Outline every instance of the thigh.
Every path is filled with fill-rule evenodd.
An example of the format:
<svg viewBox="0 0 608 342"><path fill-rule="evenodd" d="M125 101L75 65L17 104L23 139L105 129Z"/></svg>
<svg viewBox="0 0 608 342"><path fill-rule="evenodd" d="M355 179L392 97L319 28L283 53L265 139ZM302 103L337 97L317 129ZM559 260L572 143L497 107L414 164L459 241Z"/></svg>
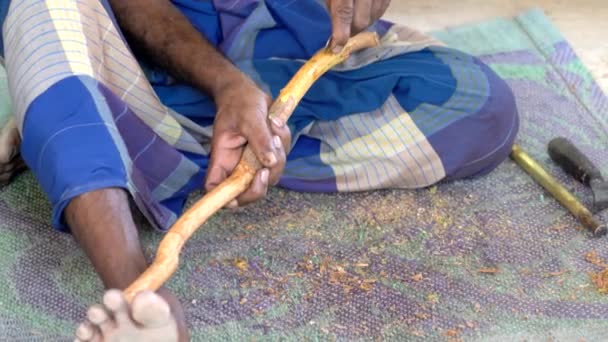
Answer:
<svg viewBox="0 0 608 342"><path fill-rule="evenodd" d="M308 97L294 123L301 131L287 166L281 185L298 190L329 191L354 191L384 188L417 188L429 186L445 179L455 179L483 174L493 169L508 156L518 129L518 117L514 98L507 84L480 61L456 50L440 47L432 47L422 51L405 54L385 61L379 61L363 69L329 77L318 84L322 87Z"/></svg>
<svg viewBox="0 0 608 342"><path fill-rule="evenodd" d="M183 127L169 109L162 105L121 35L106 1L91 0L71 1L25 1L11 2L4 24L4 43L5 61L17 124L23 138L22 153L53 205L54 224L58 228L65 228L62 218L63 209L71 199L80 194L101 188L120 187L128 190L140 208L157 228L168 228L180 212L189 183L199 182L200 167L192 162L185 153L204 154L204 149Z"/></svg>

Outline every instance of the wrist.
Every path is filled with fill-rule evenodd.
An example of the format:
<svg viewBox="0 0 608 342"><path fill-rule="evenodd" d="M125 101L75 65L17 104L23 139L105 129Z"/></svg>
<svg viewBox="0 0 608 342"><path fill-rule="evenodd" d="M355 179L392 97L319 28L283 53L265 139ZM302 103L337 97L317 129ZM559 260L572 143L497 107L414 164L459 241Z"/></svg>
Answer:
<svg viewBox="0 0 608 342"><path fill-rule="evenodd" d="M217 78L210 89L211 95L218 105L227 101L233 101L235 96L244 96L244 93L257 91L257 85L245 74L235 67L233 68L227 69L223 72L221 77Z"/></svg>
<svg viewBox="0 0 608 342"><path fill-rule="evenodd" d="M215 56L212 60L208 59L197 59L202 61L194 70L194 85L198 88L207 92L212 97L217 100L219 98L229 89L247 80L247 76L245 75L229 61L219 56Z"/></svg>
<svg viewBox="0 0 608 342"><path fill-rule="evenodd" d="M214 98L220 98L224 95L228 93L232 90L237 88L245 83L249 81L248 77L235 67L231 66L226 68L221 72L221 76L217 78L211 88L211 93Z"/></svg>

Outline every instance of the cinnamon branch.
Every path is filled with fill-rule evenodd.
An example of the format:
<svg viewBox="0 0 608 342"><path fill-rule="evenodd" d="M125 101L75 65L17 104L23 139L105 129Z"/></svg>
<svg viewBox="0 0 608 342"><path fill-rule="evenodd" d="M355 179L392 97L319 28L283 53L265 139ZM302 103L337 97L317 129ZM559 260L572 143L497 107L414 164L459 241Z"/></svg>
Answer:
<svg viewBox="0 0 608 342"><path fill-rule="evenodd" d="M124 291L126 298L130 303L138 292L145 290L157 290L168 280L177 269L179 262L179 255L184 245L194 232L214 214L242 193L247 190L254 178L256 173L262 166L259 162L250 148L246 147L241 159L231 176L203 197L190 208L179 218L160 243L155 259L149 268ZM336 55L328 49L324 49L315 54L310 60L306 62L283 89L269 110L269 116L275 116L286 122L294 111L305 94L318 78L332 68L348 59L352 53L379 45L378 35L370 32L364 32L350 39L342 51Z"/></svg>

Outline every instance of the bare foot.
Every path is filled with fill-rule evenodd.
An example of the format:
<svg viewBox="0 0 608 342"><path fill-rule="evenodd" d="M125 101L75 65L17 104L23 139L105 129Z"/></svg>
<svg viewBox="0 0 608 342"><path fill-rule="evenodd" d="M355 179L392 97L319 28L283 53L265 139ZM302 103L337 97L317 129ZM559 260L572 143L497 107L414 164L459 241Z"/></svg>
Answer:
<svg viewBox="0 0 608 342"><path fill-rule="evenodd" d="M75 342L178 342L178 326L176 320L172 316L169 304L159 295L150 291L140 292L129 307L120 290L108 290L104 296L103 305L96 305L90 308L87 315L88 321L78 326Z"/></svg>
<svg viewBox="0 0 608 342"><path fill-rule="evenodd" d="M25 164L18 154L20 139L19 134L14 119L10 119L4 127L0 128L0 187L8 184L12 179L16 175L27 168Z"/></svg>

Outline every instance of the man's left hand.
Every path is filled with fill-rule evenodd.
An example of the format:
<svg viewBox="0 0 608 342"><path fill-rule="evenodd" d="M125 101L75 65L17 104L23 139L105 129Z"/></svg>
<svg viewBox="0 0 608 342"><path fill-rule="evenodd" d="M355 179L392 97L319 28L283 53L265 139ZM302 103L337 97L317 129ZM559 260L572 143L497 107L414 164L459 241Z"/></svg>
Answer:
<svg viewBox="0 0 608 342"><path fill-rule="evenodd" d="M332 35L330 44L330 48L336 53L340 52L350 37L364 31L381 18L388 8L390 4L390 0L327 0L327 4L329 9L332 21Z"/></svg>
<svg viewBox="0 0 608 342"><path fill-rule="evenodd" d="M283 171L291 141L290 131L287 125L278 126L268 120L268 111L271 100L269 96L260 89L246 76L241 74L232 82L216 93L215 99L217 107L217 113L214 125L211 147L211 157L205 185L207 191L213 189L223 181L231 174L238 163L247 144L251 147L258 160L263 164L263 168L257 173L250 188L227 206L232 208L245 205L259 200L266 195L268 186L277 184Z"/></svg>

